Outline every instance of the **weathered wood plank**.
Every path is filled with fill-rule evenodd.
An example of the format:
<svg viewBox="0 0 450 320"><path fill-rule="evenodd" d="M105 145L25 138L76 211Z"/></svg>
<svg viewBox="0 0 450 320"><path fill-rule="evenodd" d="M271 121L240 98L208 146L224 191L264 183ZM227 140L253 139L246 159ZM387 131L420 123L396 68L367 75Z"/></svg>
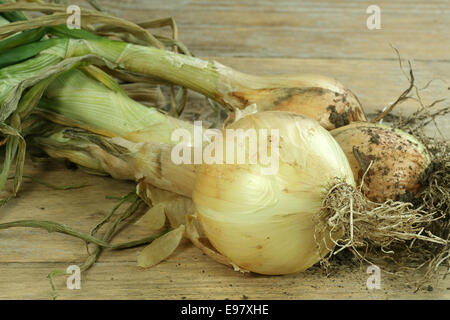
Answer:
<svg viewBox="0 0 450 320"><path fill-rule="evenodd" d="M107 200L104 196L122 196L134 190L135 186L132 182L114 180L109 177L101 177L90 175L79 170L75 171L67 169L61 161L53 161L33 165L30 160L26 162L25 175L60 186L69 185L88 185L82 189L70 190L55 190L37 183L26 179L17 198L13 199L0 209L0 223L30 219L52 221L68 225L78 231L89 233L90 229L102 220L118 201L116 200ZM66 235L51 233L41 229L23 228L13 228L0 231L0 262L12 262L75 261L82 262L87 256L85 245L83 241ZM119 242L123 242L148 236L149 231L134 227L131 233L126 233L118 238ZM136 256L136 249L125 251L113 252L109 257L113 260L125 259L126 261L135 260ZM130 219L131 224L135 219ZM141 212L145 210L143 205ZM99 232L99 237L103 234Z"/></svg>
<svg viewBox="0 0 450 320"><path fill-rule="evenodd" d="M381 275L381 288L370 290L365 286L368 276L364 270L341 268L327 278L317 267L300 274L273 277L250 274L242 274L224 266L212 262L191 245L186 243L168 260L148 270L138 269L134 262L101 262L81 276L81 290L67 290L66 285L67 278L62 276L55 278L55 283L60 299L241 299L245 298L252 299L360 299L450 299L449 282L442 282L430 288L425 288L414 294L412 288L386 275ZM49 271L56 269L66 269L70 263L0 263L0 299L51 299L50 285L46 277Z"/></svg>
<svg viewBox="0 0 450 320"><path fill-rule="evenodd" d="M394 45L405 55L424 60L449 60L450 44L450 35L446 30L450 22L448 11L448 3L444 1L410 1L406 2L380 1L376 3L381 9L381 30L368 30L366 21L369 16L366 11L369 5L374 5L373 1L220 1L155 1L134 0L130 1L99 1L102 5L114 14L125 17L133 17L134 22L171 16L177 21L180 31L180 38L195 54L205 56L218 55L222 56L316 58L369 59L390 59L394 58L390 44Z"/></svg>

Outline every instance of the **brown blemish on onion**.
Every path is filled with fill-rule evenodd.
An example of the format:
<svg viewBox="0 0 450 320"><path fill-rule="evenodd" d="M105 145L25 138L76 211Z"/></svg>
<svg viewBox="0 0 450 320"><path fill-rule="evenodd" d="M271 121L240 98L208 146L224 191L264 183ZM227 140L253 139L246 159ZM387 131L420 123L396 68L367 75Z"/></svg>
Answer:
<svg viewBox="0 0 450 320"><path fill-rule="evenodd" d="M330 105L326 108L330 113L329 117L329 121L337 128L344 126L350 123L349 117L349 113L347 111L340 113L337 112L336 107L335 105Z"/></svg>
<svg viewBox="0 0 450 320"><path fill-rule="evenodd" d="M284 87L280 88L274 87L275 88L244 89L228 92L225 97L217 95L213 98L232 110L236 108L243 109L249 105L256 104L259 111L264 111L271 110L292 112L306 116L319 122L321 126L329 130L337 128L356 121L368 121L366 117L359 101L350 91L338 92L320 87Z"/></svg>

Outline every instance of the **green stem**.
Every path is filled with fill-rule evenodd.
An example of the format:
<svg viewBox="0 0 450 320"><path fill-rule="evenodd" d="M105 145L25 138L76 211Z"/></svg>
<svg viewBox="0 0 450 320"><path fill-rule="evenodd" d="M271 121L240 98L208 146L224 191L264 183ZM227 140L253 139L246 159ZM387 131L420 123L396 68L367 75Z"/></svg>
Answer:
<svg viewBox="0 0 450 320"><path fill-rule="evenodd" d="M20 220L7 223L0 224L0 229L6 229L16 227L23 227L38 228L46 230L50 233L55 232L64 234L72 236L97 245L103 247L110 247L110 245L106 242L98 239L90 235L77 231L66 225L50 221L32 220Z"/></svg>
<svg viewBox="0 0 450 320"><path fill-rule="evenodd" d="M103 237L103 242L107 243L107 247L113 249L121 249L128 248L150 242L159 236L153 237L149 237L125 243L113 245L109 244L114 235L116 230L120 223L135 213L143 201L134 194L133 201L130 205L116 220L108 229ZM95 263L105 247L100 245L96 244L93 251L90 252L85 262L79 266L82 273L87 270ZM57 293L53 280L54 276L67 274L66 270L54 270L47 274L52 288L53 299L56 299ZM123 197L121 202L112 209L110 215L116 211L121 204L132 199L132 195L128 194L127 196ZM97 226L93 228L91 232L95 233Z"/></svg>
<svg viewBox="0 0 450 320"><path fill-rule="evenodd" d="M215 98L218 90L218 82L219 76L224 80L232 81L232 78L228 77L226 73L220 74L219 70L211 63L201 59L172 52L152 47L135 45L107 39L91 40L83 40L71 39L68 45L68 57L92 54L101 56L131 72L154 76L165 80L191 89L211 98ZM227 68L225 70L231 73L231 69Z"/></svg>
<svg viewBox="0 0 450 320"><path fill-rule="evenodd" d="M33 182L36 183L40 184L52 189L57 190L62 190L60 191L69 190L78 189L90 186L91 185L85 184L74 185L58 186L45 181L31 176L23 175L22 178L29 179ZM15 177L10 177L7 179L15 179Z"/></svg>
<svg viewBox="0 0 450 320"><path fill-rule="evenodd" d="M168 232L170 230L167 230L158 235L154 236L146 237L136 240L128 242L115 245L112 245L110 249L117 250L125 249L134 247L150 243ZM91 252L87 258L84 263L79 266L80 272L84 272L94 265L103 250L103 248L99 246L95 246L97 247ZM53 279L55 276L62 275L67 275L66 270L54 270L49 273L47 277L49 278L52 290L53 299L57 298L57 291Z"/></svg>
<svg viewBox="0 0 450 320"><path fill-rule="evenodd" d="M90 234L92 236L94 236L99 229L106 223L107 223L114 214L120 207L124 202L130 201L133 203L136 201L137 197L135 192L132 192L127 195L121 198L118 204L116 204L107 216L99 223L91 229Z"/></svg>
<svg viewBox="0 0 450 320"><path fill-rule="evenodd" d="M48 86L44 97L40 100L37 110L45 112L45 116L51 120L58 122L57 118L66 125L79 126L90 131L111 137L116 136L124 137L130 140L154 141L167 143L171 143L171 135L174 129L181 128L192 130L192 124L163 114L158 109L142 105L128 97L109 75L97 68L90 67L81 69L74 69L60 76ZM82 96L78 92L83 92Z"/></svg>
<svg viewBox="0 0 450 320"><path fill-rule="evenodd" d="M0 53L22 45L35 42L40 40L46 33L45 28L38 28L36 29L26 30L20 33L7 38L0 41Z"/></svg>
<svg viewBox="0 0 450 320"><path fill-rule="evenodd" d="M32 44L12 49L0 54L0 81L0 104L3 104L5 99L11 91L15 88L22 82L37 75L43 70L58 63L63 60L60 54L64 54L66 46L64 42L60 43L59 42L64 39L52 39L50 40L42 41L37 44ZM51 48L51 51L40 54L33 58L27 60L21 63L17 63L24 59L26 59L35 55L43 50L43 48ZM47 44L50 44L54 46L48 46ZM44 43L44 45L39 44Z"/></svg>
<svg viewBox="0 0 450 320"><path fill-rule="evenodd" d="M22 21L27 20L26 16L21 12L19 11L11 11L9 12L2 12L1 15L11 22ZM5 0L0 0L0 4L3 4L8 3Z"/></svg>

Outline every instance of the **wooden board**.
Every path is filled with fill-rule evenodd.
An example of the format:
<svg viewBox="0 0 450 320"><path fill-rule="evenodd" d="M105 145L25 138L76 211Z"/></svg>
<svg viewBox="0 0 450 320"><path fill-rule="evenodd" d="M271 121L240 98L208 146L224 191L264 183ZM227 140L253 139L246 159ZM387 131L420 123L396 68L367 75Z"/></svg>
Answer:
<svg viewBox="0 0 450 320"><path fill-rule="evenodd" d="M193 1L175 0L170 1L160 0L152 1L134 0L101 2L114 14L131 17L135 17L136 21L148 20L166 16L174 17L180 29L180 39L188 45L196 55L208 56L220 54L221 56L244 57L318 58L323 59L343 58L348 59L395 59L395 55L389 44L396 46L404 55L423 60L440 60L448 62L450 49L450 35L444 31L450 23L450 16L444 12L448 7L448 2L444 0L438 1L377 1L381 14L381 30L368 30L366 21L369 16L365 11L374 1L359 1L345 0L337 1L249 0L218 1L202 0Z"/></svg>
<svg viewBox="0 0 450 320"><path fill-rule="evenodd" d="M217 61L245 72L258 74L310 72L326 74L340 80L357 94L368 113L373 113L395 100L408 85L390 43L400 50L403 57L412 59L418 86L423 86L430 80L435 80L421 96L427 105L438 98L449 98L450 70L450 36L447 31L450 20L448 1L410 1L406 2L376 1L381 9L382 29L369 31L366 26L366 8L372 3L368 1L234 1L128 0L124 1L99 1L101 5L111 12L134 21L148 20L172 15L178 23L181 40L198 56ZM81 290L67 290L65 277L56 278L55 282L60 298L71 299L338 299L450 299L450 278L416 292L402 281L382 273L381 289L369 290L366 285L368 276L365 265L360 268L339 267L327 278L317 266L301 274L273 277L239 273L214 262L186 241L172 257L151 269L143 270L136 267L136 255L143 247L119 251L106 250L95 266L82 275ZM88 232L114 205L116 201L104 199L106 195L121 196L134 189L134 183L90 175L78 170L69 170L63 163L56 161L34 164L28 159L25 174L59 185L86 184L90 186L76 190L54 190L37 183L26 182L18 197L0 209L0 222L27 219L51 220L67 224L80 231ZM51 299L51 289L46 275L53 269L66 269L69 265L82 263L87 255L84 243L76 239L35 229L18 228L0 231L0 299ZM122 242L146 235L146 231L132 226L132 219L115 241ZM419 104L410 100L399 107L398 112L411 113ZM196 95L191 94L191 108L205 102ZM437 123L448 133L448 117L441 117Z"/></svg>

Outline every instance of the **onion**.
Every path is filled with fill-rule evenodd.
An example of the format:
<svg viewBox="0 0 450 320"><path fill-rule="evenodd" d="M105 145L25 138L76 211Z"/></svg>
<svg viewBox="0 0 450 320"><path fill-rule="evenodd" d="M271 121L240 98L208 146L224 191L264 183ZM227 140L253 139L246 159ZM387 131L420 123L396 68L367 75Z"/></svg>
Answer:
<svg viewBox="0 0 450 320"><path fill-rule="evenodd" d="M27 65L28 72L21 77L30 76L30 70L43 69L44 63L54 65L64 59L94 55L111 69L122 69L132 73L160 79L195 91L219 103L231 111L241 110L253 105L257 106L258 111L276 110L293 112L308 116L320 122L322 126L330 130L355 121L363 121L367 120L360 103L354 94L335 79L313 74L272 75L260 76L243 73L214 61L210 62L205 60L152 47L133 44L97 37L93 39L78 39L56 38L41 41L40 45L46 48L36 56L42 59L32 59L31 67ZM27 53L23 47L19 47L0 56L0 65L8 57ZM0 89L0 100L15 87L16 83L11 82ZM5 74L11 74L10 78L18 77L10 66L5 68ZM48 62L48 55L54 60Z"/></svg>
<svg viewBox="0 0 450 320"><path fill-rule="evenodd" d="M381 203L389 199L413 202L421 187L421 176L431 162L430 155L424 146L414 137L402 131L385 125L370 123L353 123L331 131L331 133L346 154L350 164L356 181L361 184L364 175L365 194L370 200Z"/></svg>
<svg viewBox="0 0 450 320"><path fill-rule="evenodd" d="M233 78L233 85L227 87L219 85L215 98L224 105L230 105L236 109L242 109L250 105L256 105L258 111L268 111L272 110L287 111L307 116L317 121L328 130L340 127L356 121L368 121L358 98L352 92L335 79L315 74L281 75L259 76L250 76L222 66L218 68L220 75L219 80L229 84ZM229 87L233 88L232 92Z"/></svg>
<svg viewBox="0 0 450 320"><path fill-rule="evenodd" d="M198 222L213 246L224 256L241 269L263 274L277 275L303 271L317 262L334 247L328 232L317 233L317 218L326 194L336 179L354 186L353 175L345 155L331 135L314 120L288 112L269 111L248 115L229 125L226 129L277 129L279 133L279 166L276 174L262 175L260 171L264 166L260 164L202 164L198 170L193 196ZM234 151L245 148L246 144L239 144ZM318 243L328 244L319 248ZM245 152L249 155L247 148Z"/></svg>
<svg viewBox="0 0 450 320"><path fill-rule="evenodd" d="M309 74L274 75L260 76L243 73L221 64L215 61L211 62L194 57L146 46L103 39L59 39L58 46L67 47L65 58L92 54L97 55L109 61L109 67L121 68L134 73L155 77L196 91L218 102L232 111L243 109L251 105L256 105L259 111L276 110L289 111L312 117L329 130L336 128L354 121L363 121L367 120L360 103L353 93L336 80L321 75Z"/></svg>

